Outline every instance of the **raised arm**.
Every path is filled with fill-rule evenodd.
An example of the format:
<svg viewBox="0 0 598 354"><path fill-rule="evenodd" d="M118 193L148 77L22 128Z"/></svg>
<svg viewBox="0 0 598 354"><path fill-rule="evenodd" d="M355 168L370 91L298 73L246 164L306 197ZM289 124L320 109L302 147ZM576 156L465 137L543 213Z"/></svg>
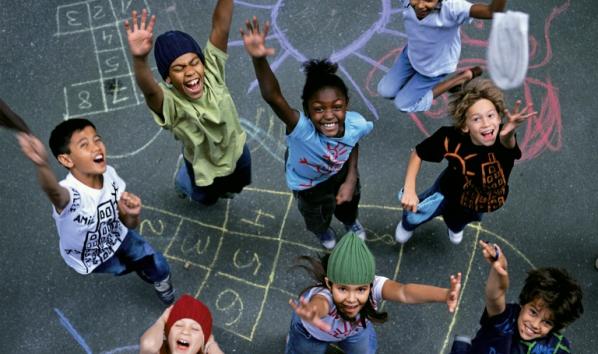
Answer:
<svg viewBox="0 0 598 354"><path fill-rule="evenodd" d="M132 26L127 19L123 24L126 30L129 47L133 60L133 65L136 82L141 90L150 109L158 115L162 115L163 93L157 82L155 80L148 62L147 57L153 46L153 30L156 20L155 16L151 16L148 24L147 20L148 14L146 9L143 8L139 24L137 11L132 11Z"/></svg>
<svg viewBox="0 0 598 354"><path fill-rule="evenodd" d="M70 196L68 190L60 185L56 177L49 164L46 150L42 142L32 134L19 133L17 135L17 139L24 155L32 161L36 165L38 182L42 189L48 197L58 213L61 213L64 208L70 201Z"/></svg>
<svg viewBox="0 0 598 354"><path fill-rule="evenodd" d="M160 317L151 327L146 330L140 339L140 354L158 354L163 344L164 330L169 315L172 308L170 305L163 313Z"/></svg>
<svg viewBox="0 0 598 354"><path fill-rule="evenodd" d="M212 16L212 27L209 39L212 44L224 52L227 52L227 47L233 12L234 3L233 0L218 0Z"/></svg>
<svg viewBox="0 0 598 354"><path fill-rule="evenodd" d="M339 188L339 190L336 196L336 205L351 201L357 184L358 176L358 167L359 145L357 144L352 150L349 159L346 163L348 164L348 170L346 178Z"/></svg>
<svg viewBox="0 0 598 354"><path fill-rule="evenodd" d="M265 41L269 28L269 22L264 23L264 31L260 33L259 24L255 16L252 21L246 20L247 33L240 29L246 50L251 57L262 97L268 103L275 113L283 122L286 126L287 133L291 132L296 125L299 119L298 112L292 109L282 94L278 81L271 69L267 60L267 56L274 54L274 48L266 48Z"/></svg>
<svg viewBox="0 0 598 354"><path fill-rule="evenodd" d="M492 244L482 241L478 242L482 248L483 256L491 265L486 285L485 292L486 310L490 318L503 312L506 307L506 292L509 286L509 279L507 269L507 261L504 254L496 244Z"/></svg>
<svg viewBox="0 0 598 354"><path fill-rule="evenodd" d="M419 201L416 191L416 181L421 165L422 160L418 155L414 148L411 153L409 161L405 178L405 183L403 189L403 196L401 200L402 207L406 210L416 212Z"/></svg>
<svg viewBox="0 0 598 354"><path fill-rule="evenodd" d="M472 5L470 9L470 17L481 19L492 19L494 12L503 12L505 8L507 0L492 0L490 4L480 4L482 3Z"/></svg>
<svg viewBox="0 0 598 354"><path fill-rule="evenodd" d="M435 302L444 302L448 305L449 312L453 313L457 305L461 286L461 272L456 275L458 276L450 275L450 288L442 288L430 285L416 284L403 284L389 279L385 281L382 290L382 296L384 300L395 301L407 304L415 304Z"/></svg>
<svg viewBox="0 0 598 354"><path fill-rule="evenodd" d="M321 320L329 311L329 307L328 302L325 297L316 294L308 301L301 297L299 301L295 303L295 300L291 299L289 301L290 306L294 309L295 313L302 319L311 323L324 331L329 331L331 327Z"/></svg>
<svg viewBox="0 0 598 354"><path fill-rule="evenodd" d="M507 121L501 129L499 137L502 145L510 149L514 148L516 144L516 140L515 135L516 128L529 118L531 118L537 115L537 112L534 111L527 113L531 106L526 107L520 111L519 110L521 104L521 100L517 100L514 108L512 113L507 109L505 109L505 114L507 118Z"/></svg>

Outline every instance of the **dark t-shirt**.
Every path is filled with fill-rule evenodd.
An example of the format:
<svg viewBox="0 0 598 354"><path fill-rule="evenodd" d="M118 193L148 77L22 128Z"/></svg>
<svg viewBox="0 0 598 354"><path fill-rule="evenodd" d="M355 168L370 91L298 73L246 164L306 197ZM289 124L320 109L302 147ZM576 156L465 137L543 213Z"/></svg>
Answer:
<svg viewBox="0 0 598 354"><path fill-rule="evenodd" d="M521 152L517 144L512 150L503 146L498 137L493 145L489 147L474 145L469 135L461 133L460 129L446 126L439 129L432 135L416 146L416 152L423 161L439 162L446 158L448 166L440 181L440 190L449 201L478 212L492 212L504 205L508 192L508 179L516 159L521 158Z"/></svg>
<svg viewBox="0 0 598 354"><path fill-rule="evenodd" d="M557 333L551 332L545 337L532 341L525 341L520 339L517 325L517 321L521 308L519 304L507 304L504 312L493 317L489 317L485 309L480 322L481 327L472 341L472 346L471 353L480 354L561 354L570 353L570 345L567 339L562 335Z"/></svg>

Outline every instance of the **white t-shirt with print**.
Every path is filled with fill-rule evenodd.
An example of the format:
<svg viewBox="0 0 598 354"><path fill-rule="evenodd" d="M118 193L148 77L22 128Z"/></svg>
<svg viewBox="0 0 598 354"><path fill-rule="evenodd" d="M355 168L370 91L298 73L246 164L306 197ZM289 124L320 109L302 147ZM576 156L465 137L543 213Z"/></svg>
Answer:
<svg viewBox="0 0 598 354"><path fill-rule="evenodd" d="M315 338L321 341L328 342L339 342L351 336L356 334L364 329L361 322L359 313L355 321L351 322L344 320L337 312L337 308L333 301L331 291L325 287L317 287L309 290L303 297L308 301L315 295L321 295L327 299L329 307L329 313L323 318L320 319L331 327L330 331L324 331L317 327L302 319L301 321L306 330ZM384 284L388 278L379 276L375 276L373 283L372 292L373 306L376 310L382 299L382 289ZM371 322L366 320L366 324L371 325Z"/></svg>
<svg viewBox="0 0 598 354"><path fill-rule="evenodd" d="M460 26L470 18L469 14L472 3L464 0L444 0L439 4L440 10L433 11L421 20L417 18L413 7L409 6L409 0L402 0L405 31L407 35L408 51L408 57L411 64L416 71L423 75L431 77L454 72L458 65L461 49Z"/></svg>
<svg viewBox="0 0 598 354"><path fill-rule="evenodd" d="M53 214L58 231L60 251L65 262L76 271L81 274L89 274L99 265L114 255L126 236L128 231L127 227L120 221L117 203L125 189L126 185L111 166L108 166L103 176L103 189L94 189L84 184L78 180L70 173L59 183L69 191L69 202L59 215L54 207Z"/></svg>

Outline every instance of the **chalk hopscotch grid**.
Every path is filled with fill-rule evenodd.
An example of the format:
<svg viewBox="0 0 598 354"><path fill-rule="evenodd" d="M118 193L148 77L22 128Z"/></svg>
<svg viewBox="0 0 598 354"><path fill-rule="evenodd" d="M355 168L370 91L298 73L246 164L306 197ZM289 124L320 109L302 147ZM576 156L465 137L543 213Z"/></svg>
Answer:
<svg viewBox="0 0 598 354"><path fill-rule="evenodd" d="M130 63L120 28L124 19L119 19L112 0L93 0L79 2L58 6L56 11L57 31L56 36L63 36L84 33L89 33L93 44L98 71L99 79L76 83L63 88L66 113L62 116L65 120L83 114L92 114L105 113L137 106L142 102L138 93ZM77 113L71 115L72 111L69 105L69 88L80 87L84 85L93 85L96 89L98 84L102 103L100 109L92 109L90 91L80 90L77 96L80 101ZM123 61L118 60L117 67L124 66L126 73L114 75L104 76L100 55L104 53L120 52ZM99 49L95 34L95 30L104 30L114 28L117 36L117 44L107 49ZM124 96L117 99L118 93L130 88L126 86L118 86L123 83L117 79L126 79L135 98L134 103L121 104L129 100L131 96ZM110 107L104 83L110 79L114 80L113 93L114 97ZM94 18L101 13L105 16L111 16L113 20L108 23L94 25L94 21L105 17ZM64 30L61 18L61 14L66 17L66 23L71 26L83 26L83 28L72 30ZM84 5L87 16L87 25L83 21L77 22L83 18L71 17L79 14ZM121 0L121 8L123 13L127 12L132 1L125 2ZM112 56L104 61L113 71L113 63L107 63L111 60L119 57ZM142 0L145 6L151 13L149 5L146 0ZM82 103L90 104L88 108L81 108ZM110 34L108 40L112 42L112 35ZM81 9L67 11L77 7Z"/></svg>

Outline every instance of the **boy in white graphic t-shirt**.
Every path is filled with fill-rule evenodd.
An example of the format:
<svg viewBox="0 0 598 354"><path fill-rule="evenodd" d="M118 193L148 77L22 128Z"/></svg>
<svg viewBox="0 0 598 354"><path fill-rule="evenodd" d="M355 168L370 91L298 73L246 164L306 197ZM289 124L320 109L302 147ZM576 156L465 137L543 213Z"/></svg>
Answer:
<svg viewBox="0 0 598 354"><path fill-rule="evenodd" d="M30 134L20 133L17 137L23 153L36 165L39 183L53 205L53 215L58 229L61 255L67 264L80 274L101 273L109 273L121 275L134 271L145 281L153 284L158 295L164 303L171 304L174 300L174 291L170 279L170 268L162 254L155 251L134 229L140 224L141 199L135 195L125 191L126 184L106 162L106 148L94 125L86 119L71 119L61 123L52 130L50 141L50 148L61 165L68 169L69 173L63 181L58 181L49 164L46 149L39 139Z"/></svg>

